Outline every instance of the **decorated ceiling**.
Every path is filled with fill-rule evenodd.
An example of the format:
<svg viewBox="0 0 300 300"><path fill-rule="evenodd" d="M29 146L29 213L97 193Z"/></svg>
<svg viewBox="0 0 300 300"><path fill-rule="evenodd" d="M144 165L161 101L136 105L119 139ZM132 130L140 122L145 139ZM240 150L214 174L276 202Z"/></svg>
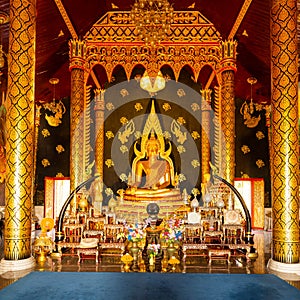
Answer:
<svg viewBox="0 0 300 300"><path fill-rule="evenodd" d="M269 14L271 1L256 1L252 0L238 1L232 0L228 1L218 0L211 1L197 0L189 0L185 1L169 0L175 10L197 10L211 22L224 40L232 38L238 42L238 51L236 80L236 96L244 99L250 97L250 86L246 79L252 76L258 79L254 89L254 101L262 103L270 103L270 40L269 35L270 29ZM58 78L59 82L56 89L56 95L61 98L70 96L69 50L68 41L75 37L80 38L84 36L96 21L109 11L129 11L135 0L91 1L69 0L44 0L37 2L36 70L36 101L46 102L52 100L53 94L53 87L49 82L49 78ZM4 50L8 50L8 35L9 24L0 25ZM9 0L0 0L0 9L9 14ZM203 85L207 85L211 74L203 72L200 81ZM7 69L7 64L3 69L3 80Z"/></svg>

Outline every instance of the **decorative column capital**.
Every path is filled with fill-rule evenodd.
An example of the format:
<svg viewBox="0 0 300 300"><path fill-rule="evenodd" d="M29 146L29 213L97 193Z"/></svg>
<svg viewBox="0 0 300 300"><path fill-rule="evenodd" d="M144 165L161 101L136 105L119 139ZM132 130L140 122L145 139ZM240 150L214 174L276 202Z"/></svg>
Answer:
<svg viewBox="0 0 300 300"><path fill-rule="evenodd" d="M227 70L231 70L235 72L236 72L237 68L236 67L236 57L237 53L236 51L237 45L237 41L233 40L227 40L221 42L221 48L222 58L220 64L221 64L221 68L220 72L226 71Z"/></svg>
<svg viewBox="0 0 300 300"><path fill-rule="evenodd" d="M94 90L95 94L95 106L94 110L97 111L104 111L105 107L104 109L104 103L105 103L104 99L104 95L106 91L105 89L96 89Z"/></svg>
<svg viewBox="0 0 300 300"><path fill-rule="evenodd" d="M205 100L201 102L201 107L202 111L210 111L211 109L211 96L212 90L210 89L202 89L204 90L200 90L200 93L202 97L202 100Z"/></svg>
<svg viewBox="0 0 300 300"><path fill-rule="evenodd" d="M69 67L70 71L74 68L84 69L85 63L86 48L86 44L85 41L82 41L77 39L73 39L69 41L69 51L70 65Z"/></svg>

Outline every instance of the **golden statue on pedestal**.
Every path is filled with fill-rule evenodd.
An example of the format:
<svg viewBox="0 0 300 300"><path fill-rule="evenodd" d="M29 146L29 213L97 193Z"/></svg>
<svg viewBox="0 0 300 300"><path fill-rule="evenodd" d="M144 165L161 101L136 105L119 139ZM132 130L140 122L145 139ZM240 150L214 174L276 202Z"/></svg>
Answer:
<svg viewBox="0 0 300 300"><path fill-rule="evenodd" d="M175 175L173 162L170 156L172 149L171 143L168 141L168 150L165 149L165 143L160 125L159 120L155 112L154 101L152 101L151 111L145 125L142 136L140 150L137 149L137 142L135 143L134 148L135 157L132 164L132 173L129 177L128 188L124 194L124 200L149 200L149 198L154 201L166 197L175 197L176 199L181 198L180 191L177 187L178 183Z"/></svg>

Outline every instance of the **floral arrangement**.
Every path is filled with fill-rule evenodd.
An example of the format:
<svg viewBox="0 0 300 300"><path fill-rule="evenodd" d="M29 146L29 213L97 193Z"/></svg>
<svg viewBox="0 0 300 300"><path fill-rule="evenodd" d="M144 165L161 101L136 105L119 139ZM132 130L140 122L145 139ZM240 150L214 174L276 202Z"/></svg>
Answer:
<svg viewBox="0 0 300 300"><path fill-rule="evenodd" d="M156 256L158 253L160 248L160 244L156 244L152 243L153 244L149 244L147 248L149 255Z"/></svg>
<svg viewBox="0 0 300 300"><path fill-rule="evenodd" d="M181 219L175 218L171 218L166 220L165 220L163 225L163 229L161 233L161 239L168 243L169 244L179 240L182 239L182 234L184 229L183 224Z"/></svg>
<svg viewBox="0 0 300 300"><path fill-rule="evenodd" d="M146 234L144 226L140 224L136 223L137 224L125 224L125 231L127 235L127 239L128 241L137 242L141 241L145 236Z"/></svg>

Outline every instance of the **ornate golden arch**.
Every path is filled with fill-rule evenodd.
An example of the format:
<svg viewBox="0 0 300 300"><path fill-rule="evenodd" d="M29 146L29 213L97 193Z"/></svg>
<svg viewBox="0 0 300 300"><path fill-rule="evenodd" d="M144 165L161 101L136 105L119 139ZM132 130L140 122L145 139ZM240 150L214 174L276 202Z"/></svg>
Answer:
<svg viewBox="0 0 300 300"><path fill-rule="evenodd" d="M171 32L166 39L154 48L148 47L144 43L135 32L135 25L130 22L130 11L115 11L107 13L96 22L86 34L82 41L83 45L82 49L83 53L78 53L78 41L73 39L70 43L70 56L71 58L70 69L81 66L90 75L94 66L98 64L104 67L109 81L111 81L114 68L119 65L124 68L128 80L132 71L136 65L143 65L150 77L156 76L161 67L165 65L169 65L173 71L177 81L181 70L185 65L189 65L193 71L196 82L203 66L210 65L217 78L220 83L219 73L224 66L224 47L220 34L216 29L213 24L198 11L178 11L174 12L174 21L171 27ZM235 69L235 59L228 59L225 67Z"/></svg>
<svg viewBox="0 0 300 300"><path fill-rule="evenodd" d="M124 68L128 81L134 68L139 65L143 66L150 77L156 77L161 68L166 65L170 66L174 74L176 80L178 80L181 70L187 65L191 67L196 83L202 68L207 65L211 66L212 74L217 78L217 87L215 87L215 108L216 124L214 130L214 142L216 146L215 163L221 169L227 168L231 173L234 168L232 157L233 151L224 154L220 149L222 132L225 133L226 149L234 149L233 124L231 120L234 116L222 116L222 111L228 111L233 115L232 104L234 100L234 77L231 73L236 70L236 42L231 40L223 41L219 33L211 22L198 11L175 11L171 31L167 38L154 48L145 45L135 31L135 25L130 22L130 11L115 11L107 13L96 22L81 40L74 39L70 41L70 68L73 85L71 93L71 101L74 112L72 122L76 123L81 111L88 101L90 88L87 84L89 77L92 77L99 92L96 103L96 122L99 126L99 133L97 137L96 162L100 176L103 172L103 157L104 133L102 124L104 119L104 95L105 91L94 74L93 68L97 65L102 66L106 73L108 80L111 81L114 69L118 66ZM74 155L75 159L81 155L83 163L75 162L76 169L71 174L74 182L83 182L80 176L87 167L85 161L88 161L89 141L88 137L84 139L85 148ZM82 139L81 135L75 136L75 125L70 134L74 137L74 144ZM205 88L210 89L211 76ZM224 168L226 161L231 161ZM224 120L230 120L228 124Z"/></svg>

